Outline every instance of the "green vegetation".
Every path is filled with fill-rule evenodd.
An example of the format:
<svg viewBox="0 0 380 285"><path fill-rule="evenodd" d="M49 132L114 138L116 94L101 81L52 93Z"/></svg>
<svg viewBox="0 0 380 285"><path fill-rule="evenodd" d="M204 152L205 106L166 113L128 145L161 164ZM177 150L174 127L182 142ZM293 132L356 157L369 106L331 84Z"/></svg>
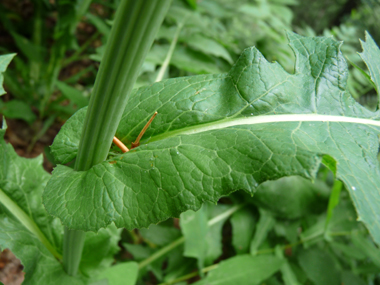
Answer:
<svg viewBox="0 0 380 285"><path fill-rule="evenodd" d="M18 9L4 2L0 10L0 19L8 40L1 49L0 64L0 108L5 119L0 134L0 246L11 250L23 263L25 274L24 284L198 284L287 284L376 284L380 282L380 197L379 136L380 54L376 15L379 6L370 1L350 7L350 1L341 1L324 12L332 18L312 26L311 19L320 17L317 3L310 5L310 17L298 15L303 6L293 0L239 1L218 0L156 1L95 1L77 0L54 4L47 1L32 1L33 13L23 20L31 26L23 30ZM21 158L6 139L12 142L12 127L7 127L7 121L12 124L26 122L33 131L26 149L30 152L55 122L65 121L49 150L45 149L46 156L55 167L51 175L43 169L43 156L32 158ZM114 136L130 149L126 153L111 142ZM156 115L137 144L136 139L156 111ZM93 27L90 33L81 35L78 25ZM78 65L77 73L67 72ZM54 18L55 24L44 26Z"/></svg>

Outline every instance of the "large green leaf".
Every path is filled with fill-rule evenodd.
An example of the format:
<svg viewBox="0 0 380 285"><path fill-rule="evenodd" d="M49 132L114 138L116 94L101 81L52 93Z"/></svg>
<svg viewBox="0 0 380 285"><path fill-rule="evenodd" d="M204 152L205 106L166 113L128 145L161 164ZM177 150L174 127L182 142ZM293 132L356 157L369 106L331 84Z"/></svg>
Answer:
<svg viewBox="0 0 380 285"><path fill-rule="evenodd" d="M10 144L6 144L3 138L5 131L0 129L0 247L10 249L21 261L24 266L25 276L24 284L86 284L90 275L108 267L113 263L113 256L118 250L117 244L120 231L113 225L96 233L87 233L85 245L80 266L81 275L75 278L66 274L60 262L62 245L63 227L58 219L53 217L48 214L42 204L42 192L50 176L42 167L43 160L42 156L31 159L19 157Z"/></svg>
<svg viewBox="0 0 380 285"><path fill-rule="evenodd" d="M56 258L60 256L59 250L61 243L60 236L63 231L59 221L48 215L44 209L41 200L42 191L46 183L49 178L49 174L45 172L42 166L42 156L32 159L26 159L18 157L10 144L6 144L3 138L5 130L0 130L0 155L1 159L0 172L1 205L0 208L0 244L1 248L10 248L15 255L20 259L25 268L25 279L24 284L48 284L53 283L57 279L60 283L56 284L83 284L82 280L68 276L65 273L62 266Z"/></svg>
<svg viewBox="0 0 380 285"><path fill-rule="evenodd" d="M354 101L346 89L347 65L340 51L340 44L331 38L320 37L310 38L289 34L290 45L296 56L295 74L289 74L277 63L270 63L254 48L246 49L229 73L217 75L204 75L166 80L141 89L131 95L116 134L127 146L131 143L154 112L158 110L158 115L145 135L142 145L127 153L114 156L84 172L77 172L61 164L55 169L44 193L44 203L49 213L60 218L69 228L95 231L113 222L119 227L133 228L146 226L179 214L189 209L196 210L206 201L214 201L240 188L252 194L260 183L286 176L297 175L313 179L322 161L335 172L337 178L343 181L351 196L360 219L365 223L376 241L380 244L380 211L378 205L379 197L380 173L377 159L379 127L379 113L369 111ZM52 149L57 159L64 164L75 158L81 131L85 109L70 119L56 138Z"/></svg>

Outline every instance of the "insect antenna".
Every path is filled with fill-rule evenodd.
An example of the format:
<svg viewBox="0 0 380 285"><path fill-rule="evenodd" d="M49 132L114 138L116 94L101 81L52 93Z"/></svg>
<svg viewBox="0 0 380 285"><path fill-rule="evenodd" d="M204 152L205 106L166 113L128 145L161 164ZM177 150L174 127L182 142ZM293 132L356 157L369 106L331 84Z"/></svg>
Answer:
<svg viewBox="0 0 380 285"><path fill-rule="evenodd" d="M132 149L139 146L140 145L140 141L142 137L157 114L159 112L155 112L150 119L146 124L144 127L141 131L136 140L131 145L131 149Z"/></svg>

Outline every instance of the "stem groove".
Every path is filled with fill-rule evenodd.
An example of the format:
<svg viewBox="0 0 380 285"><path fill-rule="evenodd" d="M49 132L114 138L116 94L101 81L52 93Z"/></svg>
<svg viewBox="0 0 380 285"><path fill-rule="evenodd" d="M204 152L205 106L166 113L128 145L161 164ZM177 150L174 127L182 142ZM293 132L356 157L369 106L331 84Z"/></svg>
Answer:
<svg viewBox="0 0 380 285"><path fill-rule="evenodd" d="M105 160L107 156L119 122L131 91L136 80L142 64L152 44L157 31L161 24L172 0L161 0L157 1L143 0L136 1L132 0L124 0L119 5L104 56L97 75L90 101L79 146L78 154L74 169L78 171L84 171ZM76 275L80 261L86 232L70 230L66 227L64 241L64 268L69 275Z"/></svg>

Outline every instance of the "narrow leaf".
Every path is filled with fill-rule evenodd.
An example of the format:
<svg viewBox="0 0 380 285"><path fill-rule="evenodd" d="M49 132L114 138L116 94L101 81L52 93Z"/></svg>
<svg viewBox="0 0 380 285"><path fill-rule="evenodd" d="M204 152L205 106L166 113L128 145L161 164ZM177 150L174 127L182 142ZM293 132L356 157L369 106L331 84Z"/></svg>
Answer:
<svg viewBox="0 0 380 285"><path fill-rule="evenodd" d="M241 255L221 262L217 268L210 272L202 283L200 284L215 285L248 284L253 285L259 284L266 279L279 270L284 261L274 256L259 256L253 257L249 255Z"/></svg>
<svg viewBox="0 0 380 285"><path fill-rule="evenodd" d="M36 118L36 116L33 112L30 107L26 102L19 100L10 100L12 101L4 102L0 101L0 113L1 113L7 118L21 119L29 123L30 124L34 122Z"/></svg>
<svg viewBox="0 0 380 285"><path fill-rule="evenodd" d="M310 280L316 285L340 285L340 275L332 258L328 253L320 249L314 248L301 252L298 257L298 262L301 267L305 272Z"/></svg>
<svg viewBox="0 0 380 285"><path fill-rule="evenodd" d="M253 233L256 225L255 223L255 219L252 213L249 209L244 208L233 214L231 218L232 230L232 244L237 254L247 253L249 249L252 238Z"/></svg>
<svg viewBox="0 0 380 285"><path fill-rule="evenodd" d="M135 285L137 280L138 272L138 264L134 262L127 262L125 263L121 263L106 269L96 276L96 280L100 281L107 280L105 284L112 285ZM97 283L90 283L93 284L99 284Z"/></svg>
<svg viewBox="0 0 380 285"><path fill-rule="evenodd" d="M332 216L334 208L338 205L339 201L339 198L342 187L342 185L341 181L335 180L330 196L327 212L326 220L325 225L325 231L326 231Z"/></svg>
<svg viewBox="0 0 380 285"><path fill-rule="evenodd" d="M360 40L363 50L363 52L359 54L363 60L366 64L369 70L371 78L376 87L378 93L379 99L380 97L380 52L379 48L371 36L367 31L365 34L365 41Z"/></svg>
<svg viewBox="0 0 380 285"><path fill-rule="evenodd" d="M89 99L89 98L84 97L82 92L75 88L61 81L57 81L56 83L57 87L67 99L69 99L72 103L76 104L78 109L82 108L88 105Z"/></svg>
<svg viewBox="0 0 380 285"><path fill-rule="evenodd" d="M206 239L208 231L207 218L207 210L204 205L201 209L196 212L190 211L185 212L181 214L180 223L182 232L185 238L185 245L184 256L196 258L198 262L198 267L201 271L204 265L204 261L207 253L207 246Z"/></svg>
<svg viewBox="0 0 380 285"><path fill-rule="evenodd" d="M256 255L258 249L263 242L266 238L269 231L273 228L275 221L275 220L272 215L268 212L264 210L260 209L260 218L258 222L256 231L250 245L250 251L251 255Z"/></svg>
<svg viewBox="0 0 380 285"><path fill-rule="evenodd" d="M281 271L283 280L285 285L300 285L301 283L297 280L296 276L291 267L289 263L285 258L281 248L280 246L277 246L275 249L276 256L284 260L284 264L281 266L280 271Z"/></svg>
<svg viewBox="0 0 380 285"><path fill-rule="evenodd" d="M361 252L371 259L374 264L378 267L380 268L380 251L369 239L358 233L352 233L351 238L352 236L352 241L355 246L360 249Z"/></svg>
<svg viewBox="0 0 380 285"><path fill-rule="evenodd" d="M1 55L0 58L0 96L6 93L3 87L3 84L4 78L3 74L7 68L7 67L13 58L16 54L8 54L6 55Z"/></svg>
<svg viewBox="0 0 380 285"><path fill-rule="evenodd" d="M209 38L205 37L200 34L195 34L188 37L186 37L186 42L189 46L206 54L211 55L212 55L223 58L231 64L233 64L233 60L228 52L222 45L215 41Z"/></svg>

